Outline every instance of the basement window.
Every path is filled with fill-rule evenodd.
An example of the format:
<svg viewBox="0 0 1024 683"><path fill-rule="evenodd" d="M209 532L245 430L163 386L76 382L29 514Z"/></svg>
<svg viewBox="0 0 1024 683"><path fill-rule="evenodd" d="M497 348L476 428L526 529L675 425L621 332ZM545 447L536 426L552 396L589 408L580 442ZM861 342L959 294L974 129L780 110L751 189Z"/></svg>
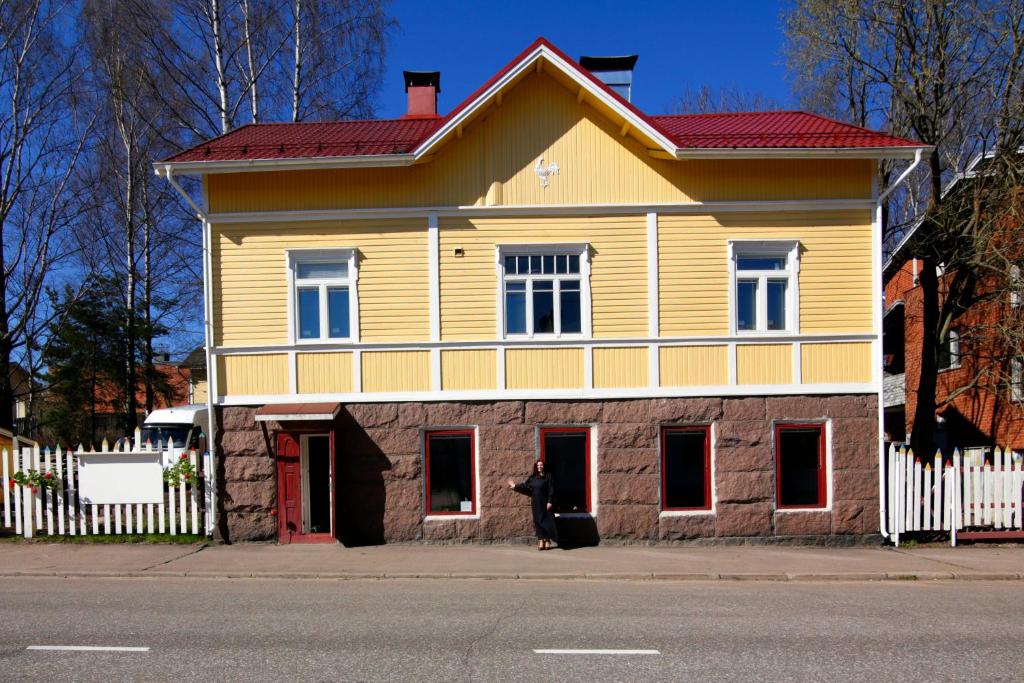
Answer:
<svg viewBox="0 0 1024 683"><path fill-rule="evenodd" d="M591 472L590 429L585 427L581 428L560 428L543 428L540 432L540 460L544 462L546 470L552 478L554 487L554 498L553 511L560 513L592 513L591 498Z"/></svg>
<svg viewBox="0 0 1024 683"><path fill-rule="evenodd" d="M777 504L779 509L813 509L826 507L826 477L825 426L821 424L787 424L777 426L775 436Z"/></svg>
<svg viewBox="0 0 1024 683"><path fill-rule="evenodd" d="M292 339L298 343L333 341L356 341L358 328L358 308L356 292L356 266L355 249L338 250L288 250L290 273L290 290Z"/></svg>
<svg viewBox="0 0 1024 683"><path fill-rule="evenodd" d="M662 428L661 451L662 511L708 511L712 510L711 480L710 428L706 426L692 427L666 427Z"/></svg>
<svg viewBox="0 0 1024 683"><path fill-rule="evenodd" d="M474 432L469 430L426 431L424 449L426 481L426 507L428 515L475 515L477 510Z"/></svg>

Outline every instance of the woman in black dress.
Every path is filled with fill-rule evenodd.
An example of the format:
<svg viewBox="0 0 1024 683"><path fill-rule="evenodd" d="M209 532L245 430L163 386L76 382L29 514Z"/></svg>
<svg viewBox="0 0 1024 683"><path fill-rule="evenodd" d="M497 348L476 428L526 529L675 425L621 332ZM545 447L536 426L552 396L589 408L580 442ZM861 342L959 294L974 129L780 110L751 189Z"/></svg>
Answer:
<svg viewBox="0 0 1024 683"><path fill-rule="evenodd" d="M522 494L530 496L534 526L538 541L538 550L550 549L553 540L557 542L557 532L554 516L552 512L554 493L554 488L551 476L545 472L543 461L537 460L534 464L532 473L524 482L517 484L511 479L507 480L509 487Z"/></svg>

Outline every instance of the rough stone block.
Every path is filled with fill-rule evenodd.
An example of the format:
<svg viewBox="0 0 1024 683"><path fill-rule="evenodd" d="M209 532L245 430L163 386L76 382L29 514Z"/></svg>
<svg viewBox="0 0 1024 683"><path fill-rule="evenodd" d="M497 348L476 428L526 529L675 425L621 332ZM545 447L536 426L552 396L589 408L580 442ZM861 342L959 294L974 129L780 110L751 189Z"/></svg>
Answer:
<svg viewBox="0 0 1024 683"><path fill-rule="evenodd" d="M421 515L399 510L388 510L383 517L383 534L385 539L389 541L409 541L422 539L422 530L423 520Z"/></svg>
<svg viewBox="0 0 1024 683"><path fill-rule="evenodd" d="M877 449L878 439L878 422L876 417L868 418L845 418L833 420L833 444L855 444L870 445Z"/></svg>
<svg viewBox="0 0 1024 683"><path fill-rule="evenodd" d="M765 420L766 415L765 410L765 399L751 397L749 398L732 398L723 400L722 415L722 419L726 421Z"/></svg>
<svg viewBox="0 0 1024 683"><path fill-rule="evenodd" d="M820 397L824 404L826 415L833 418L871 417L875 414L873 406L878 402L876 401L871 402L872 408L868 406L870 397L862 395L842 395L842 396Z"/></svg>
<svg viewBox="0 0 1024 683"><path fill-rule="evenodd" d="M715 532L717 536L729 537L738 536L754 537L759 536L770 536L773 532L772 518L773 512L772 503L754 503L728 504L720 503L717 508Z"/></svg>
<svg viewBox="0 0 1024 683"><path fill-rule="evenodd" d="M276 482L272 480L259 481L225 482L220 499L224 510L230 512L256 512L269 513L270 509L277 506L277 497Z"/></svg>
<svg viewBox="0 0 1024 683"><path fill-rule="evenodd" d="M505 507L485 508L482 512L478 530L480 537L497 540L504 539L520 538L533 535L532 518L528 503L523 499L524 503L517 507Z"/></svg>
<svg viewBox="0 0 1024 683"><path fill-rule="evenodd" d="M665 541L673 541L704 537L713 537L715 533L716 521L714 514L701 514L699 515L663 515L659 517L659 539Z"/></svg>
<svg viewBox="0 0 1024 683"><path fill-rule="evenodd" d="M610 400L604 402L602 419L604 423L645 423L651 421L652 402L648 400L636 399L638 400L622 400L616 401Z"/></svg>
<svg viewBox="0 0 1024 683"><path fill-rule="evenodd" d="M234 482L267 480L276 478L276 463L271 457L242 457L227 455L223 458L224 468L224 480Z"/></svg>
<svg viewBox="0 0 1024 683"><path fill-rule="evenodd" d="M880 447L879 444L859 442L851 443L838 441L834 435L833 440L832 455L833 469L837 470L846 469L878 469L878 451Z"/></svg>
<svg viewBox="0 0 1024 683"><path fill-rule="evenodd" d="M763 420L759 421L732 421L724 420L718 423L716 433L716 448L731 448L741 446L758 446L770 444L772 440L772 435L769 423Z"/></svg>
<svg viewBox="0 0 1024 683"><path fill-rule="evenodd" d="M598 466L599 476L603 478L606 473L620 472L640 474L660 472L660 465L659 452L657 448L651 446L644 448L601 448L598 457Z"/></svg>
<svg viewBox="0 0 1024 683"><path fill-rule="evenodd" d="M591 424L600 422L602 418L603 402L598 400L580 402L564 401L526 401L525 420L527 424L536 425L562 425Z"/></svg>
<svg viewBox="0 0 1024 683"><path fill-rule="evenodd" d="M673 398L671 399L655 399L651 401L651 416L654 421L662 423L701 424L708 423L723 418L723 400L719 398Z"/></svg>
<svg viewBox="0 0 1024 683"><path fill-rule="evenodd" d="M255 418L256 408L241 406L232 406L228 407L215 408L220 418L219 423L219 431L238 431L253 430L258 428Z"/></svg>
<svg viewBox="0 0 1024 683"><path fill-rule="evenodd" d="M520 452L531 451L536 453L538 448L536 428L532 425L514 424L495 426L480 426L480 448L482 452L494 452L513 451Z"/></svg>
<svg viewBox="0 0 1024 683"><path fill-rule="evenodd" d="M838 500L833 503L832 520L832 534L850 534L859 535L865 533L865 523L873 520L877 529L877 515L869 521L863 503L859 501L850 501Z"/></svg>
<svg viewBox="0 0 1024 683"><path fill-rule="evenodd" d="M838 500L868 500L877 499L879 494L879 484L878 471L869 469L847 469L833 471L833 499Z"/></svg>
<svg viewBox="0 0 1024 683"><path fill-rule="evenodd" d="M418 402L406 402L398 405L398 423L400 427L421 428L427 426L427 404Z"/></svg>
<svg viewBox="0 0 1024 683"><path fill-rule="evenodd" d="M599 449L610 448L626 449L641 448L648 448L657 441L656 426L650 423L642 424L622 423L602 424L598 430L598 437Z"/></svg>
<svg viewBox="0 0 1024 683"><path fill-rule="evenodd" d="M386 473L389 479L418 479L422 474L422 458L418 455L398 455L390 457L391 467Z"/></svg>
<svg viewBox="0 0 1024 683"><path fill-rule="evenodd" d="M388 456L401 455L418 455L421 451L422 439L421 432L415 428L368 428L365 433L368 439L375 445L378 451Z"/></svg>
<svg viewBox="0 0 1024 683"><path fill-rule="evenodd" d="M391 426L398 421L398 403L363 403L361 404L348 404L341 410L347 412L353 422L364 428Z"/></svg>
<svg viewBox="0 0 1024 683"><path fill-rule="evenodd" d="M220 453L226 457L261 458L271 457L273 453L273 447L266 436L260 431L225 431L218 435Z"/></svg>
<svg viewBox="0 0 1024 683"><path fill-rule="evenodd" d="M522 424L525 416L525 404L521 401L500 401L487 403L471 404L468 414L471 419L470 423L477 425L489 425Z"/></svg>
<svg viewBox="0 0 1024 683"><path fill-rule="evenodd" d="M826 417L825 410L825 405L821 398L816 396L784 396L780 397L768 397L766 401L767 419L785 420L792 419L800 420L807 419L818 419Z"/></svg>
<svg viewBox="0 0 1024 683"><path fill-rule="evenodd" d="M716 448L714 456L716 471L720 473L733 472L770 471L774 469L772 452L770 446L764 442L754 445L746 445Z"/></svg>
<svg viewBox="0 0 1024 683"><path fill-rule="evenodd" d="M820 511L777 511L775 517L775 528L777 536L794 536L827 535L831 533L832 521L831 513L825 509Z"/></svg>
<svg viewBox="0 0 1024 683"><path fill-rule="evenodd" d="M425 504L422 480L398 480L387 483L386 492L386 510L391 511L399 511L414 512L422 517Z"/></svg>
<svg viewBox="0 0 1024 683"><path fill-rule="evenodd" d="M773 477L771 472L764 471L752 472L724 472L720 470L716 471L715 491L717 500L722 503L747 503L764 501L773 499Z"/></svg>
<svg viewBox="0 0 1024 683"><path fill-rule="evenodd" d="M277 518L266 512L230 512L226 514L227 536L225 540L229 542L258 541L268 541L277 539Z"/></svg>
<svg viewBox="0 0 1024 683"><path fill-rule="evenodd" d="M660 477L655 474L635 474L607 473L601 475L599 487L601 505L614 504L635 504L655 506L659 505L660 489Z"/></svg>
<svg viewBox="0 0 1024 683"><path fill-rule="evenodd" d="M652 539L658 536L658 511L655 506L641 505L604 505L599 508L596 520L599 537L606 538Z"/></svg>
<svg viewBox="0 0 1024 683"><path fill-rule="evenodd" d="M422 524L422 539L427 540L440 541L458 538L458 530L457 519L436 520L424 520Z"/></svg>

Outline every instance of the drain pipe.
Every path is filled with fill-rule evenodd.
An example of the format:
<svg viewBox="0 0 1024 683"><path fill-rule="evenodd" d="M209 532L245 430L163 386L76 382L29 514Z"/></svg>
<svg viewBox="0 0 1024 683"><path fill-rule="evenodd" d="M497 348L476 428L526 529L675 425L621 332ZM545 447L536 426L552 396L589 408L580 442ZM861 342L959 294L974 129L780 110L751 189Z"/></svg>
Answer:
<svg viewBox="0 0 1024 683"><path fill-rule="evenodd" d="M878 322L878 331L879 335L877 357L874 359L882 385L878 387L878 445L879 459L878 463L879 483L879 527L882 537L889 540L891 531L887 527L886 464L887 460L884 431L884 379L881 375L883 363L882 334L882 321L880 316ZM906 180L921 162L925 148L917 148L915 152L914 160L894 181L876 197L874 221L879 227L876 247L878 251L877 263L881 266L881 238L882 204L893 191ZM881 267L879 267L879 276L882 276ZM895 540L898 546L898 534ZM895 521L898 529L899 521ZM881 293L884 295L884 285Z"/></svg>
<svg viewBox="0 0 1024 683"><path fill-rule="evenodd" d="M208 490L207 535L211 536L218 516L217 509L216 448L216 417L214 411L214 399L216 395L216 369L213 365L212 347L213 339L213 317L211 279L212 266L210 252L211 243L210 224L206 212L195 202L174 177L171 165L164 165L163 175L199 218L202 226L202 245L205 358L207 373L207 398L208 420L207 449L210 455L210 471L206 473ZM156 175L161 176L160 168L156 168Z"/></svg>

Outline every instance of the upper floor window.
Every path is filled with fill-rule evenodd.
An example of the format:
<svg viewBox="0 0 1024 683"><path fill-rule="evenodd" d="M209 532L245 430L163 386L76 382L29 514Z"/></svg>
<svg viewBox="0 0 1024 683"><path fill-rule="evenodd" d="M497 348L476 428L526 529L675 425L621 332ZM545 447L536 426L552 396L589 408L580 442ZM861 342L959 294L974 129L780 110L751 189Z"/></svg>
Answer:
<svg viewBox="0 0 1024 683"><path fill-rule="evenodd" d="M960 338L957 330L950 330L938 349L938 369L943 370L960 368Z"/></svg>
<svg viewBox="0 0 1024 683"><path fill-rule="evenodd" d="M1011 398L1015 401L1024 401L1024 357L1020 356L1011 359Z"/></svg>
<svg viewBox="0 0 1024 683"><path fill-rule="evenodd" d="M1010 303L1012 307L1024 307L1024 276L1021 271L1021 267L1017 265L1011 265L1009 272L1010 296Z"/></svg>
<svg viewBox="0 0 1024 683"><path fill-rule="evenodd" d="M291 271L291 296L294 339L298 342L321 341L354 341L358 327L358 314L356 300L356 267L355 250L302 250L289 252Z"/></svg>
<svg viewBox="0 0 1024 683"><path fill-rule="evenodd" d="M500 336L549 337L589 335L590 323L588 250L586 245L499 247L499 258L501 274L500 317Z"/></svg>
<svg viewBox="0 0 1024 683"><path fill-rule="evenodd" d="M732 292L731 332L738 334L798 332L798 241L731 241L730 275Z"/></svg>

